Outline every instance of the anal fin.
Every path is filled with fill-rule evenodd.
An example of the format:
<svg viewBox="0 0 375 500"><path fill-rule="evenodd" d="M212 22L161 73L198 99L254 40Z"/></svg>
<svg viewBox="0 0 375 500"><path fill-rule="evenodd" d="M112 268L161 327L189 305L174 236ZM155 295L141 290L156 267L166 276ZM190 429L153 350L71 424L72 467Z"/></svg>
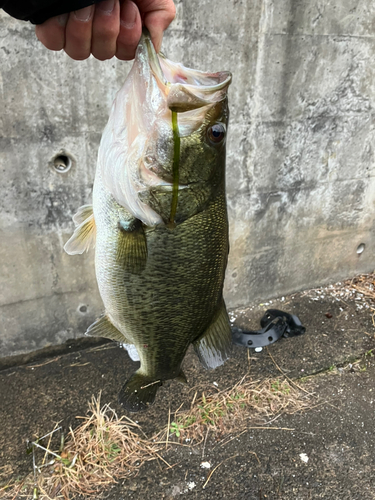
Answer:
<svg viewBox="0 0 375 500"><path fill-rule="evenodd" d="M127 340L125 336L115 327L106 315L104 315L96 321L91 325L90 325L85 334L85 335L90 336L94 336L107 338L116 341L123 343L131 344L131 342Z"/></svg>
<svg viewBox="0 0 375 500"><path fill-rule="evenodd" d="M154 402L157 391L162 384L160 380L153 380L143 375L137 371L133 375L125 384L120 391L118 398L120 404L127 410L131 412L137 412L146 409Z"/></svg>
<svg viewBox="0 0 375 500"><path fill-rule="evenodd" d="M76 226L74 233L64 246L64 251L70 255L82 254L83 252L88 250L95 245L96 233L96 226L93 212L92 205L84 205L78 209L77 213L73 216L73 220Z"/></svg>
<svg viewBox="0 0 375 500"><path fill-rule="evenodd" d="M119 230L120 234L119 239L117 256L117 260L123 263L125 271L137 274L141 273L145 268L147 261L147 244L145 235L141 221L135 220L131 225L122 221L119 222Z"/></svg>
<svg viewBox="0 0 375 500"><path fill-rule="evenodd" d="M215 317L211 324L200 338L193 343L194 348L203 366L207 369L213 369L221 365L229 358L232 346L232 336L229 319L224 300L218 313Z"/></svg>

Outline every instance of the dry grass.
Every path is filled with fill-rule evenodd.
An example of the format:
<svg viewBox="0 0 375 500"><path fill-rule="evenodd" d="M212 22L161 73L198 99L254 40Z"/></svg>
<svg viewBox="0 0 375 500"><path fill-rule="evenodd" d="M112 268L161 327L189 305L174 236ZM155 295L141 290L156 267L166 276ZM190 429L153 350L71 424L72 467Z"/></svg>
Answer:
<svg viewBox="0 0 375 500"><path fill-rule="evenodd" d="M351 280L348 280L349 286L356 290L357 292L361 293L368 298L375 302L375 272L373 273L365 274L356 277Z"/></svg>
<svg viewBox="0 0 375 500"><path fill-rule="evenodd" d="M346 306L355 304L357 310L368 310L372 318L372 323L375 329L375 272L372 273L362 274L350 279L323 287L306 291L302 294L312 297L314 301L329 295L339 301L340 301ZM373 334L366 334L372 338Z"/></svg>
<svg viewBox="0 0 375 500"><path fill-rule="evenodd" d="M45 447L47 451L43 451L43 461L34 466L34 475L30 474L24 481L10 484L0 489L0 497L12 500L20 498L47 500L48 499L71 499L80 494L87 498L98 498L100 491L118 480L137 473L143 463L158 458L170 466L160 455L161 450L173 444L181 444L182 440L199 445L209 433L213 432L217 440L234 431L238 432L250 426L267 427L284 413L293 413L308 409L311 403L311 396L286 380L276 379L261 382L249 380L245 377L230 389L220 391L212 389L208 392L195 393L190 410L185 412L176 412L166 428L149 439L144 435L140 426L127 417L119 417L109 405L101 406L100 397L91 400L88 416L79 418L84 421L75 429L70 431L64 444L57 451L52 445L51 432L48 441L35 441L34 453L39 445Z"/></svg>
<svg viewBox="0 0 375 500"><path fill-rule="evenodd" d="M54 473L45 483L44 489L53 496L59 495L66 499L70 498L74 494L93 495L101 488L114 482L114 478L125 477L139 468L146 461L155 459L158 447L148 440L138 434L135 430L140 430L139 426L134 422L126 417L118 418L117 414L107 405L100 407L100 397L97 399L93 398L89 406L91 415L83 418L83 423L73 431L70 431L70 438L61 454L62 460L56 463L54 467Z"/></svg>
<svg viewBox="0 0 375 500"><path fill-rule="evenodd" d="M12 473L12 469L10 465L0 466L0 480L7 477Z"/></svg>
<svg viewBox="0 0 375 500"><path fill-rule="evenodd" d="M362 300L364 302L373 307L375 304L375 273L369 273L360 275L353 278L345 281L339 284L334 285L333 292L336 296L340 296L346 299Z"/></svg>
<svg viewBox="0 0 375 500"><path fill-rule="evenodd" d="M324 287L306 291L305 294L311 295L311 293L328 294L342 301L353 300L373 310L375 306L375 271L374 273L362 274L353 278Z"/></svg>
<svg viewBox="0 0 375 500"><path fill-rule="evenodd" d="M202 442L207 433L213 431L218 439L226 434L241 431L249 425L259 425L264 426L276 421L278 417L285 413L290 414L308 409L311 404L311 395L303 391L287 380L277 379L269 379L259 382L244 378L232 388L219 391L203 392L199 398L195 396L189 412L176 412L170 425L168 434L173 434L178 438L194 442Z"/></svg>
<svg viewBox="0 0 375 500"><path fill-rule="evenodd" d="M70 499L79 494L89 497L97 497L99 491L119 479L136 473L144 462L156 459L161 446L155 444L144 436L139 426L130 419L124 416L119 418L113 409L107 405L101 406L100 395L97 399L93 398L89 406L89 415L85 417L78 417L84 421L73 431L71 428L62 452L52 450L50 443L44 445L47 451L41 464L36 464L36 482L31 474L20 487L15 484L3 490L5 498L12 498L17 488L20 490L15 498L38 498L42 500L47 499ZM51 465L45 466L46 461Z"/></svg>

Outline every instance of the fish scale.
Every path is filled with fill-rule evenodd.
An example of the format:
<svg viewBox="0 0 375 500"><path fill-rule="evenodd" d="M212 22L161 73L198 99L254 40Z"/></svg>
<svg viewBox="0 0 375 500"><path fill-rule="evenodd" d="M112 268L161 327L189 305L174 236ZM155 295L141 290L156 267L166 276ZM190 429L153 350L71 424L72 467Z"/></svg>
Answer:
<svg viewBox="0 0 375 500"><path fill-rule="evenodd" d="M228 249L228 227L225 207L224 192L219 193L208 209L188 219L171 231L165 226L153 228L145 231L148 251L147 263L144 271L139 275L123 271L117 260L118 232L116 223L119 211L123 210L103 187L97 178L94 196L98 195L100 199L93 205L106 206L98 214L94 211L98 236L96 242L96 270L99 287L103 300L107 305L106 310L115 325L126 325L126 330L122 328L125 337L136 346L143 365L152 378L164 378L163 372L171 370L162 357L163 352L173 350L173 363L178 371L188 346L204 332L220 302ZM180 304L175 301L176 293L184 299ZM147 348L143 345L153 345L152 352ZM113 225L107 224L110 219ZM203 268L205 272L199 272Z"/></svg>

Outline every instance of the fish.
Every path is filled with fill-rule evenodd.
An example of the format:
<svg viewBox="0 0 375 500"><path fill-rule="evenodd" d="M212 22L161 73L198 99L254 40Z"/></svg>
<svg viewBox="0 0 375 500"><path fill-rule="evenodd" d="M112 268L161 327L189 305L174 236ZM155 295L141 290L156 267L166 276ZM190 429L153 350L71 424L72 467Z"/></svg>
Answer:
<svg viewBox="0 0 375 500"><path fill-rule="evenodd" d="M119 401L126 411L135 412L146 409L154 402L158 388L164 381L172 379L188 383L180 366L191 343L205 369L213 369L225 362L230 355L232 344L231 328L223 296L223 286L229 251L225 179L226 140L229 114L227 91L232 77L229 71L212 73L191 69L167 59L161 52L157 55L148 32L144 29L138 46L134 62L123 86L116 95L99 147L92 205L83 205L74 216L75 231L63 248L69 255L80 254L95 246L95 266L97 282L104 307L104 314L88 328L86 335L105 337L134 348L140 360L140 368L126 381L119 394Z"/></svg>

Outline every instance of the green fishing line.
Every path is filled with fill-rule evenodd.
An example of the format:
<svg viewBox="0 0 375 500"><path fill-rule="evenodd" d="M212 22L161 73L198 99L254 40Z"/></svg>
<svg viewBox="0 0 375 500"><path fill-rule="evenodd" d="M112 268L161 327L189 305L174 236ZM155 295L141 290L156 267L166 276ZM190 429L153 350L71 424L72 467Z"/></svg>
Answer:
<svg viewBox="0 0 375 500"><path fill-rule="evenodd" d="M170 225L174 226L178 200L179 176L179 171L180 149L180 139L178 125L177 111L172 111L172 127L174 143L174 151L172 172L173 176L173 184L172 197L170 217Z"/></svg>

